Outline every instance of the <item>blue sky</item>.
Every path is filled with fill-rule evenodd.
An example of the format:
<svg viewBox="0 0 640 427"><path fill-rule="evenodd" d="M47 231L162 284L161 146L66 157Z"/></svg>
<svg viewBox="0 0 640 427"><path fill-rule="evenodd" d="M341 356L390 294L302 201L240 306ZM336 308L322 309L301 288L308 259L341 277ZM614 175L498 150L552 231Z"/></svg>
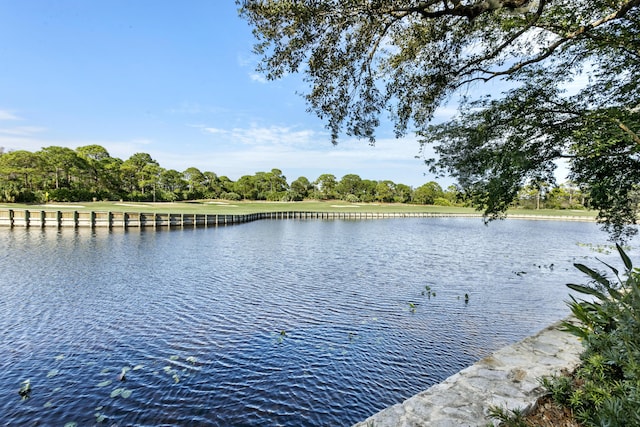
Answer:
<svg viewBox="0 0 640 427"><path fill-rule="evenodd" d="M356 173L364 179L381 180L386 179L416 187L434 178L418 158L419 146L413 137L396 140L389 129L380 129L376 146L371 148L366 141L343 139L338 146L333 146L322 122L306 110L304 99L298 93L307 90L300 76L292 75L276 82L268 82L254 72L258 59L251 51L254 41L249 25L238 17L235 1L101 0L0 0L0 148L35 151L46 146L56 145L74 148L90 144L101 144L113 156L125 159L137 152L147 152L163 167L182 171L191 166L236 180L243 175L279 168L290 182L302 175L314 181L321 173L330 173L339 178L349 173Z"/></svg>

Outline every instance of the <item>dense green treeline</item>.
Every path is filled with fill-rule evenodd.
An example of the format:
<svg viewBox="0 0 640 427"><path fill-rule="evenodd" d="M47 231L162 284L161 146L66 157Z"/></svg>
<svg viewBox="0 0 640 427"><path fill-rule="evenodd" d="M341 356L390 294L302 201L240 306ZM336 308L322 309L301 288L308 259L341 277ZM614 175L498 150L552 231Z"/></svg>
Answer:
<svg viewBox="0 0 640 427"><path fill-rule="evenodd" d="M351 202L384 202L425 204L446 206L469 205L468 199L458 187L453 185L443 189L438 183L431 181L417 188L387 180L377 181L362 179L357 174L348 174L339 179L331 174L322 174L314 181L300 177L289 183L279 169L242 176L236 181L209 171L203 172L193 166L183 171L162 168L148 153L136 153L124 161L111 156L103 146L88 145L73 149L56 146L46 147L36 152L22 150L3 152L0 148L0 202L74 202L95 200L170 201L205 199L289 201L308 199L324 200L339 199ZM583 191L564 185L556 188L524 188L517 204L527 208L582 208L587 200Z"/></svg>

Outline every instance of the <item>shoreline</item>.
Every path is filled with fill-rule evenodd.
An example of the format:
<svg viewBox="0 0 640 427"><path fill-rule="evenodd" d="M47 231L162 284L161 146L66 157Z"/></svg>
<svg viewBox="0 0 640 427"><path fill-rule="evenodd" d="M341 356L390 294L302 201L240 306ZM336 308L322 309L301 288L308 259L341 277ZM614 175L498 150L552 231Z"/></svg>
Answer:
<svg viewBox="0 0 640 427"><path fill-rule="evenodd" d="M353 427L392 427L401 426L478 427L498 424L488 417L490 407L495 406L510 410L519 409L526 413L534 408L544 391L539 382L540 378L559 374L575 369L579 363L583 347L578 338L559 329L562 321L558 321L535 334L516 343L502 348L472 365L402 402L386 408L358 423Z"/></svg>
<svg viewBox="0 0 640 427"><path fill-rule="evenodd" d="M96 228L180 228L189 227L193 228L237 224L267 219L289 219L354 220L400 218L483 218L481 213L445 212L397 212L311 211L279 211L242 214L186 213L160 213L99 211L24 209L0 209L0 227L19 228L28 228L32 227L43 228L52 227L61 228L66 227L79 228L83 227ZM582 222L595 222L595 218L588 216L509 214L505 219L528 220L540 220Z"/></svg>

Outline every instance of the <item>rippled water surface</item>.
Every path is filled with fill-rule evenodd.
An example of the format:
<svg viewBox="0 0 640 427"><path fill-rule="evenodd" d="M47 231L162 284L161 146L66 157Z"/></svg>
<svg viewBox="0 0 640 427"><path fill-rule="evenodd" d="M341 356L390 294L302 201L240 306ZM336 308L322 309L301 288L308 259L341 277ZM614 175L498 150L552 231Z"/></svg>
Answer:
<svg viewBox="0 0 640 427"><path fill-rule="evenodd" d="M567 315L567 282L585 282L571 264L598 256L616 264L615 254L598 254L582 244L607 244L605 235L592 223L505 221L485 226L477 219L387 219L362 221L263 221L222 228L159 231L0 229L0 422L9 425L170 425L271 425L294 426L349 425L431 386L500 347L516 341ZM22 401L17 391L27 378L32 386L31 398ZM116 378L125 369L126 382Z"/></svg>

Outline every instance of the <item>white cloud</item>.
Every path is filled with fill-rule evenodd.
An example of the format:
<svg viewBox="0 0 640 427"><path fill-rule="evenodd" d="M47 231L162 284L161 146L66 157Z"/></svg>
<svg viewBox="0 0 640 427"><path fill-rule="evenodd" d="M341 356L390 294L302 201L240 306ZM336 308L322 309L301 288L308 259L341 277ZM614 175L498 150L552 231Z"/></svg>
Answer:
<svg viewBox="0 0 640 427"><path fill-rule="evenodd" d="M231 137L245 144L254 145L268 144L292 146L305 144L309 142L315 133L310 130L295 130L289 127L273 126L269 127L234 128L231 132Z"/></svg>
<svg viewBox="0 0 640 427"><path fill-rule="evenodd" d="M185 101L180 103L175 107L166 110L168 114L183 115L193 115L214 114L229 113L229 110L221 107L203 104L197 102Z"/></svg>
<svg viewBox="0 0 640 427"><path fill-rule="evenodd" d="M351 173L357 174L364 179L389 180L414 186L418 186L430 180L424 177L426 169L422 162L415 158L420 148L415 138L393 139L379 139L374 148L365 141L344 139L336 146L331 144L329 136L323 132L296 126L260 126L251 124L244 127L233 127L227 128L202 125L188 125L199 134L185 138L189 142L179 146L172 142L156 138L136 137L119 140L74 139L64 140L54 138L46 133L46 129L34 127L22 127L0 130L0 145L7 150L26 150L34 152L49 146L62 146L74 149L80 146L95 144L102 146L114 157L125 160L137 152L147 152L164 168L182 171L190 167L196 167L203 171L211 171L235 180L244 175L251 175L259 171L269 171L274 168L281 169L290 182L302 175L312 180L324 173L334 174L338 178Z"/></svg>
<svg viewBox="0 0 640 427"><path fill-rule="evenodd" d="M229 134L229 132L225 130L216 128L208 127L202 127L202 128L205 132L213 134L223 134L221 135ZM202 126L194 126L196 127L200 127Z"/></svg>
<svg viewBox="0 0 640 427"><path fill-rule="evenodd" d="M339 178L347 174L354 173L365 179L382 180L387 179L400 183L417 186L432 179L426 179L424 174L428 171L421 160L416 158L419 154L419 144L415 138L404 138L399 140L391 138L378 140L375 146L370 146L367 141L360 141L353 139L344 139L336 146L331 144L329 136L325 133L291 126L251 126L230 128L199 126L202 132L210 137L211 143L207 145L201 144L198 153L184 152L179 155L168 153L157 153L158 159L163 158L172 159L166 163L159 161L165 167L181 170L193 166L227 176L232 180L261 171L268 171L274 168L281 169L290 181L301 175L313 180L323 173L330 173Z"/></svg>
<svg viewBox="0 0 640 427"><path fill-rule="evenodd" d="M253 55L249 55L243 52L237 54L236 59L237 59L237 63L240 67L244 68L248 67L255 68L256 62L256 57Z"/></svg>
<svg viewBox="0 0 640 427"><path fill-rule="evenodd" d="M0 129L0 147L3 147L6 151L13 150L25 150L34 152L38 151L44 147L55 146L60 146L75 149L80 146L93 145L93 144L103 146L109 153L113 157L117 157L124 160L128 158L136 152L145 152L149 150L149 146L153 144L153 140L142 138L135 138L128 140L119 141L113 140L61 140L48 138L46 136L37 135L46 129L33 127L33 128L26 127L24 128L17 128L8 130L4 129Z"/></svg>
<svg viewBox="0 0 640 427"><path fill-rule="evenodd" d="M589 85L589 81L590 77L595 71L595 66L591 63L587 62L584 65L579 74L574 74L573 78L570 82L562 84L562 86L566 91L566 96L572 96L578 94L582 90Z"/></svg>
<svg viewBox="0 0 640 427"><path fill-rule="evenodd" d="M6 128L0 128L0 135L21 136L28 136L45 131L46 129L41 127L27 126L22 127Z"/></svg>
<svg viewBox="0 0 640 427"><path fill-rule="evenodd" d="M250 80L254 82L263 83L267 83L268 80L262 75L255 71L257 67L258 62L258 58L253 55L249 55L241 53L236 56L237 63L239 67L245 69L249 68L251 71L248 75Z"/></svg>
<svg viewBox="0 0 640 427"><path fill-rule="evenodd" d="M277 146L300 146L308 144L315 139L317 139L318 133L312 130L304 129L298 130L293 127L279 126L271 126L265 127L254 125L244 128L237 127L229 129L224 129L213 127L201 127L204 132L224 139L224 141L231 143L239 143L247 145L256 146L267 144Z"/></svg>
<svg viewBox="0 0 640 427"><path fill-rule="evenodd" d="M0 120L6 121L21 120L20 117L17 116L11 112L6 110L0 110Z"/></svg>
<svg viewBox="0 0 640 427"><path fill-rule="evenodd" d="M255 82L262 83L267 83L268 81L264 76L256 73L253 73L249 75L250 80Z"/></svg>

